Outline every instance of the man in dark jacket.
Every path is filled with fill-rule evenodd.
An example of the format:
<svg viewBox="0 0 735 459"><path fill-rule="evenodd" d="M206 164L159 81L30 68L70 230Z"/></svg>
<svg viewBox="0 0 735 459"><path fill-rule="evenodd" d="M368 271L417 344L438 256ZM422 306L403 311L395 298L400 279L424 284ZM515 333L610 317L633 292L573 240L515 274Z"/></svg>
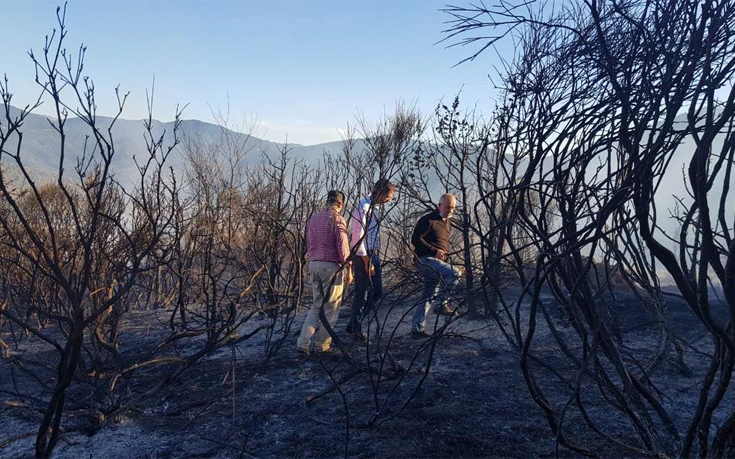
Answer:
<svg viewBox="0 0 735 459"><path fill-rule="evenodd" d="M451 229L450 220L457 204L456 196L449 194L443 194L440 199L437 209L419 219L413 232L412 241L416 258L415 264L419 275L423 278L424 286L421 297L415 308L415 312L412 319L411 334L418 337L430 335L425 330L426 315L431 307L432 301L440 297L444 300L447 288L455 285L459 279L461 272L447 263L448 259L450 231ZM439 301L439 308L434 311L439 314L452 314L453 312L443 301Z"/></svg>

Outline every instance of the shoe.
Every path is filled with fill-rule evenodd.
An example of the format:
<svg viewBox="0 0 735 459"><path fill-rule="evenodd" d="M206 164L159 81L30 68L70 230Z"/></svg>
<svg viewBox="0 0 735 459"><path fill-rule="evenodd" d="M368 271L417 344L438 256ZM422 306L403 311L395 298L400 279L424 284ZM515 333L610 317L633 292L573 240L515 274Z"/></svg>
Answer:
<svg viewBox="0 0 735 459"><path fill-rule="evenodd" d="M449 316L453 316L457 314L457 312L449 306L445 304L446 305L443 305L439 308L435 308L434 307L433 312L438 315Z"/></svg>
<svg viewBox="0 0 735 459"><path fill-rule="evenodd" d="M296 347L297 352L302 355L307 357L310 356L311 353L309 348Z"/></svg>
<svg viewBox="0 0 735 459"><path fill-rule="evenodd" d="M421 339L429 338L433 336L433 335L425 331L417 331L413 330L409 333L412 338Z"/></svg>
<svg viewBox="0 0 735 459"><path fill-rule="evenodd" d="M356 333L352 335L353 342L357 344L361 344L365 345L369 343L369 341L368 337L364 334L360 332L361 333Z"/></svg>
<svg viewBox="0 0 735 459"><path fill-rule="evenodd" d="M341 357L343 356L343 352L338 348L334 347L331 347L318 353L321 355L333 357Z"/></svg>

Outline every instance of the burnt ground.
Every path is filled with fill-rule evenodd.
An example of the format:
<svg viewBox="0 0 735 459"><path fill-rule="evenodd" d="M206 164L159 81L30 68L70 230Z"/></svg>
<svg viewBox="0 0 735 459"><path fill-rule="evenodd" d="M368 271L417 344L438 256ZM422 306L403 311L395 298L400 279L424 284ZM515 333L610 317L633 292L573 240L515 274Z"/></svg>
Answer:
<svg viewBox="0 0 735 459"><path fill-rule="evenodd" d="M139 401L132 409L106 420L101 429L87 429L78 418L65 418L66 430L54 453L57 458L281 457L447 457L554 457L555 441L541 409L532 401L520 370L518 351L509 345L495 322L462 317L452 320L435 347L428 374L426 364L431 342L408 337L408 319L400 320L413 303L408 301L391 311L381 311L389 331L396 331L390 343L391 355L404 372L384 371L379 383L364 370L368 353L373 365L377 365L375 336L370 345L352 345L348 354L354 364L341 357L304 357L292 349L304 315L297 320L282 350L264 361L263 335L220 350L201 361L164 389ZM668 321L671 333L684 342L684 369L673 352L655 368L655 383L682 433L696 403L698 385L708 360L703 355L709 345L696 318L676 299L669 300ZM0 367L0 458L31 457L40 413L25 399L10 394L15 388L43 399L25 373L13 369L3 360ZM615 325L623 332L625 348L644 356L657 344L650 331L655 319L630 296L622 293L613 313ZM634 444L627 421L602 401L598 392L583 380L581 391L601 430ZM131 312L122 340L124 349L135 349L138 342L146 344L165 323L166 311ZM584 426L575 410L570 408L565 420L576 440L606 457L628 457L633 455L601 440ZM573 375L545 327L538 327L533 351L542 363L554 366L561 374ZM164 364L137 371L125 393L129 400L146 391L172 370ZM553 405L560 410L568 400L569 388L540 365L533 366ZM54 353L34 340L14 351L37 363L53 364ZM554 315L555 324L564 336L573 336L573 329L565 317ZM78 385L69 392L70 407L90 389ZM336 330L341 333L349 315L349 300L342 311ZM50 381L53 367L34 370ZM371 426L367 425L377 406L383 409ZM562 447L558 452L561 457L578 457ZM346 378L335 391L330 375L336 379ZM382 336L380 345L386 346L388 336Z"/></svg>

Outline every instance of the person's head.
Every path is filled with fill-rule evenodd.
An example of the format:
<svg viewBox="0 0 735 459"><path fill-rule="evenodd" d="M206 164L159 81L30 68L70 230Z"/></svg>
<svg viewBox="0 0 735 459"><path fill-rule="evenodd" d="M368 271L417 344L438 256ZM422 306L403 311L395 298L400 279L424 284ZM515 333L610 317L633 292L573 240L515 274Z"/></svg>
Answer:
<svg viewBox="0 0 735 459"><path fill-rule="evenodd" d="M456 198L453 194L447 193L441 196L438 205L438 210L442 218L451 218L456 208L457 204Z"/></svg>
<svg viewBox="0 0 735 459"><path fill-rule="evenodd" d="M371 198L372 201L377 204L384 204L390 202L394 194L396 189L395 185L388 180L384 178L380 178L375 184L372 191Z"/></svg>
<svg viewBox="0 0 735 459"><path fill-rule="evenodd" d="M343 192L336 190L329 190L327 197L327 205L332 206L338 212L340 212L344 206L345 196Z"/></svg>

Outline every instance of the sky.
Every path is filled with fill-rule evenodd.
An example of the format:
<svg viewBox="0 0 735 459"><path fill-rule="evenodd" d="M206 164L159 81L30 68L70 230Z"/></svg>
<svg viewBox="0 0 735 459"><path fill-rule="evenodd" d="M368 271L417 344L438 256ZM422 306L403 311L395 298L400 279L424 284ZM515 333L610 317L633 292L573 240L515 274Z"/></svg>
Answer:
<svg viewBox="0 0 735 459"><path fill-rule="evenodd" d="M451 101L460 89L462 104L490 112L495 92L489 77L496 63L491 51L476 60L456 66L472 50L441 43L450 15L439 10L453 1L415 0L228 0L68 0L66 12L66 49L76 52L81 44L87 45L84 73L94 81L99 115L112 115L116 108L114 87L131 92L122 119L140 119L146 116L146 89L150 90L155 75L154 118L167 122L173 119L177 105L187 105L182 118L214 122L213 113L229 113L229 124L237 130L245 130L257 121L256 136L273 141L310 145L338 140L348 123L354 125L359 115L372 123L393 110L400 100L430 115L440 100ZM40 55L45 36L57 28L56 7L61 3L42 0L0 0L3 18L3 44L0 48L0 73L7 76L15 107L34 102L40 90L34 82L34 67L28 55L29 49ZM50 115L49 103L35 112Z"/></svg>

